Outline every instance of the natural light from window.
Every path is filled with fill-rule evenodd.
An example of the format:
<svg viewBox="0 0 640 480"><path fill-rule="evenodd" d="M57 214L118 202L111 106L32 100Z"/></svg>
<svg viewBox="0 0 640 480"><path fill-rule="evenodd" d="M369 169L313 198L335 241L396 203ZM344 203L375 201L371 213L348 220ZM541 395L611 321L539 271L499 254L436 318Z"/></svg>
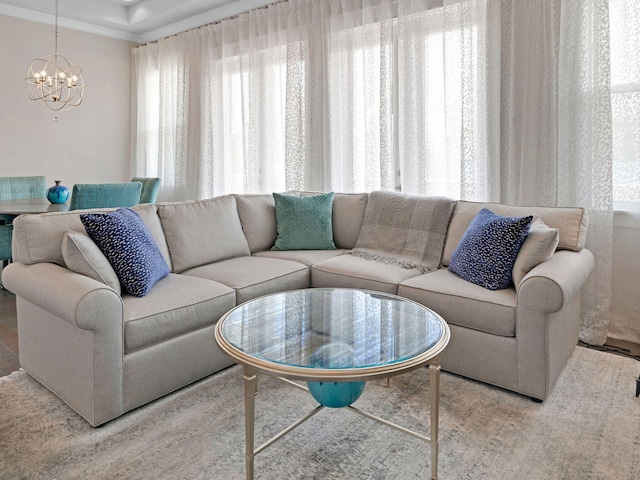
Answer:
<svg viewBox="0 0 640 480"><path fill-rule="evenodd" d="M640 44L640 14L636 4L639 0L610 0L611 96L613 127L613 188L614 210L640 211Z"/></svg>

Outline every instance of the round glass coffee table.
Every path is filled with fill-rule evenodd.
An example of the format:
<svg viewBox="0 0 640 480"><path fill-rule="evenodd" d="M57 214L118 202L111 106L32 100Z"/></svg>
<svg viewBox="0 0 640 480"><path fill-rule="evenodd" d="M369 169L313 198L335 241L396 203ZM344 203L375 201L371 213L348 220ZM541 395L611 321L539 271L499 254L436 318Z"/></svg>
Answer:
<svg viewBox="0 0 640 480"><path fill-rule="evenodd" d="M244 386L246 447L246 479L254 479L254 456L325 407L345 408L430 443L431 451L431 479L437 479L440 358L450 339L450 328L439 315L418 303L393 295L364 290L311 288L271 294L251 300L232 309L221 318L216 327L215 338L221 349L244 368ZM392 377L421 367L429 364L430 414L430 437L425 436L365 412L351 405L361 394L367 380ZM257 389L257 372L278 377L298 388L309 391L319 404L315 409L258 447L254 449L254 399ZM305 386L293 380L307 382Z"/></svg>

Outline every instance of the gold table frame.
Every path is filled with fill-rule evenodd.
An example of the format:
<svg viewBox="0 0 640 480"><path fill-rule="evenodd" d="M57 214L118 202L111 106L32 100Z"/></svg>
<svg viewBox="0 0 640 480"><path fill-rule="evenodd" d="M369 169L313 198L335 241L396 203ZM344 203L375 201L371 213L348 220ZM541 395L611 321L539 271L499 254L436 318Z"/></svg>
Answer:
<svg viewBox="0 0 640 480"><path fill-rule="evenodd" d="M412 300L401 299L408 302L414 303L431 312L440 320L443 327L443 334L435 345L425 352L398 362L368 367L329 369L300 367L278 363L255 357L239 349L225 339L223 333L224 321L233 309L222 317L218 322L215 331L215 339L221 349L243 367L245 415L245 450L246 480L254 480L254 459L257 454L325 408L320 404L310 412L281 431L256 448L255 443L255 397L257 393L257 374L261 373L276 377L298 388L308 392L307 388L293 381L330 382L354 382L378 379L387 379L429 365L430 413L429 411L430 436L426 436L361 410L351 405L344 408L363 416L412 436L430 444L431 468L431 480L437 480L439 416L440 362L441 356L450 339L450 330L447 324L438 314Z"/></svg>

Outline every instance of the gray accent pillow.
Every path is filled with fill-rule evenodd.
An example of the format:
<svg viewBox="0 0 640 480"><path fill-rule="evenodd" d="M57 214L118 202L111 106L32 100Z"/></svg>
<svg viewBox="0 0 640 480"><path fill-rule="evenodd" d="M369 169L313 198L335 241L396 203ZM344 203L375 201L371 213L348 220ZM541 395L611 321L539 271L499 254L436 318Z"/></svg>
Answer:
<svg viewBox="0 0 640 480"><path fill-rule="evenodd" d="M99 248L88 235L76 231L68 230L64 235L61 248L64 261L68 269L75 272L92 278L112 288L120 295L121 293L121 287L120 282L112 266Z"/></svg>
<svg viewBox="0 0 640 480"><path fill-rule="evenodd" d="M541 263L549 259L555 252L559 242L559 230L548 226L539 217L532 222L529 232L522 245L518 253L512 272L514 285L518 288L524 276L536 266Z"/></svg>

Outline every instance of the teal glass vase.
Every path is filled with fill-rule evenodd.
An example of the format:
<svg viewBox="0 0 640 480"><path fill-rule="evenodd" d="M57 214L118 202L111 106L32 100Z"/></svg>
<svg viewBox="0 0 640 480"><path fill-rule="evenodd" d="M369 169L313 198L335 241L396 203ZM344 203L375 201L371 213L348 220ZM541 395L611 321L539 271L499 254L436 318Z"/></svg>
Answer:
<svg viewBox="0 0 640 480"><path fill-rule="evenodd" d="M66 202L69 198L70 194L69 190L66 186L60 185L61 180L56 180L55 185L51 187L47 190L46 194L48 201L54 204L62 204Z"/></svg>

